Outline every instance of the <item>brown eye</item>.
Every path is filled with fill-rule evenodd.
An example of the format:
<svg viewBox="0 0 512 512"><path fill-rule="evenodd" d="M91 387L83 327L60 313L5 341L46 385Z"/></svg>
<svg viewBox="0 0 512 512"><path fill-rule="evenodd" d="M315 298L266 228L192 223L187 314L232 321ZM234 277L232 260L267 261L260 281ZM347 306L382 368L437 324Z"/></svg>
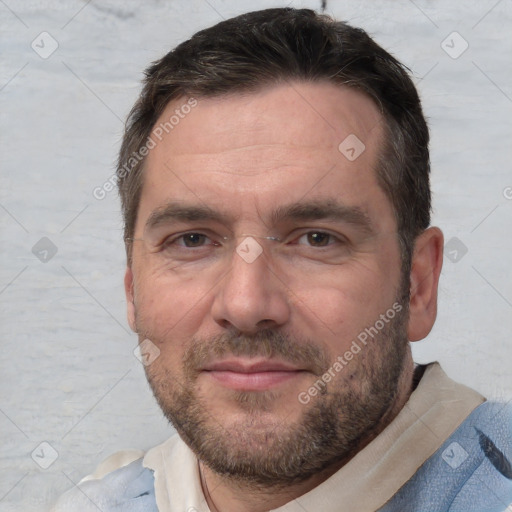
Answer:
<svg viewBox="0 0 512 512"><path fill-rule="evenodd" d="M187 233L181 237L183 241L183 245L187 247L197 247L202 246L207 238L205 235L198 233Z"/></svg>
<svg viewBox="0 0 512 512"><path fill-rule="evenodd" d="M317 232L311 232L306 235L307 236L307 240L310 245L317 247L323 247L329 245L329 242L331 237L332 236L327 233Z"/></svg>
<svg viewBox="0 0 512 512"><path fill-rule="evenodd" d="M209 246L217 245L207 235L197 232L188 232L183 234L167 237L160 246L161 249L167 252L183 251L190 248L197 248L195 249L206 248Z"/></svg>

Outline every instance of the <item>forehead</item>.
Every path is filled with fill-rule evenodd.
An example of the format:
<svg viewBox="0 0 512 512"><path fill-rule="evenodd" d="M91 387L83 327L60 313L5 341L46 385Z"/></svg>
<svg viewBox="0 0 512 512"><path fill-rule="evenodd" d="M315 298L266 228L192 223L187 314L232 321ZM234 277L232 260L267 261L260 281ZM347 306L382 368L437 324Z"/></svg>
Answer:
<svg viewBox="0 0 512 512"><path fill-rule="evenodd" d="M322 199L331 200L337 198L349 205L369 207L380 205L390 213L390 206L377 184L375 172L383 135L383 118L372 100L357 90L328 83L290 83L272 86L255 92L210 98L198 98L196 106L189 108L190 102L187 98L175 100L169 104L155 125L152 137L156 143L146 159L143 189L138 218L138 224L167 202L181 200L224 210L230 209L238 215L254 216L254 208L260 210L280 203ZM155 138L155 131L160 128L160 136Z"/></svg>
<svg viewBox="0 0 512 512"><path fill-rule="evenodd" d="M267 87L255 92L230 94L212 98L200 98L197 105L167 133L163 133L164 144L159 144L149 157L175 157L183 153L196 153L209 154L260 145L284 145L315 149L335 147L350 134L358 135L360 139L371 144L370 138L379 138L382 117L374 103L367 95L354 89L323 82L313 83L294 82ZM174 115L174 122L178 121L176 114L184 108L187 98L171 101L155 125L162 125Z"/></svg>

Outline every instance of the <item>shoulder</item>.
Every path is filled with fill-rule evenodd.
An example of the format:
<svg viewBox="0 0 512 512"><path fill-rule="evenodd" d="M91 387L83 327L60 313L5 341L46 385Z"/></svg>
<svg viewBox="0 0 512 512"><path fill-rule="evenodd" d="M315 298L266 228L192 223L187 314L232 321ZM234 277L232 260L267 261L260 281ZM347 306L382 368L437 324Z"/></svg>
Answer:
<svg viewBox="0 0 512 512"><path fill-rule="evenodd" d="M445 469L451 473L459 474L459 486L449 510L454 512L475 510L490 511L502 511L512 504L512 403L485 402L472 413L450 439L450 443L441 453L441 458L445 463Z"/></svg>
<svg viewBox="0 0 512 512"><path fill-rule="evenodd" d="M82 483L89 480L102 478L109 473L125 466L138 459L144 457L144 452L141 450L124 450L115 453L109 456L100 463L92 474L85 477L79 482Z"/></svg>
<svg viewBox="0 0 512 512"><path fill-rule="evenodd" d="M76 486L64 494L58 501L51 512L95 512L99 509L103 512L112 512L122 510L128 512L150 512L157 511L155 500L153 470L143 467L143 457L134 458L143 452L120 452L111 456L100 464L94 473L81 480Z"/></svg>
<svg viewBox="0 0 512 512"><path fill-rule="evenodd" d="M512 502L512 403L485 402L474 410L458 428L445 441L439 450L429 458L410 480L399 491L381 511L385 512L397 510L404 512L411 512L420 510L441 512L503 512Z"/></svg>

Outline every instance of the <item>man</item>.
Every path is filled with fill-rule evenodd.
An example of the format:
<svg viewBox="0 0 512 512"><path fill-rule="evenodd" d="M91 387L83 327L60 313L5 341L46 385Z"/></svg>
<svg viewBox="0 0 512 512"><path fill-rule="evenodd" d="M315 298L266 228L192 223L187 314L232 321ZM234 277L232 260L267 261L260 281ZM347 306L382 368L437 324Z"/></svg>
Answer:
<svg viewBox="0 0 512 512"><path fill-rule="evenodd" d="M510 406L490 403L474 391L451 381L437 364L414 366L409 343L427 337L435 321L443 244L442 231L430 225L428 131L415 87L403 67L362 31L307 10L272 9L239 16L196 34L149 68L142 93L129 116L118 165L128 263L125 279L129 323L139 338L147 376L158 403L179 434L144 454L129 451L113 456L60 500L55 510L260 512L267 511L504 511L512 502L512 414Z"/></svg>

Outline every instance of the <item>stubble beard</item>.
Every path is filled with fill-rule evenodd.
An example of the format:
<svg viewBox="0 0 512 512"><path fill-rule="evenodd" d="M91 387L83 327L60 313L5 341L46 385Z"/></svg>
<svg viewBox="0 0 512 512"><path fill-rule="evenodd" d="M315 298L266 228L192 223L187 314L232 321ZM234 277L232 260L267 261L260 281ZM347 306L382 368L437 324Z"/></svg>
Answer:
<svg viewBox="0 0 512 512"><path fill-rule="evenodd" d="M287 418L278 419L274 406L280 395L275 391L253 392L233 392L233 402L243 414L236 415L242 418L225 425L222 420L222 411L209 411L208 400L196 394L197 368L210 358L224 355L278 357L293 363L306 362L315 368L314 383L330 366L328 357L310 340L291 338L275 330L261 331L252 336L229 333L208 339L193 339L182 360L184 379L179 383L169 369L159 368L155 363L145 368L149 383L164 414L200 461L216 473L243 484L266 488L280 488L306 481L314 475L351 458L365 440L370 438L396 401L408 351L407 329L408 309L404 307L364 348L306 405L300 404L295 394L287 399L296 401L303 411L297 421L287 423ZM152 339L157 343L164 340Z"/></svg>

